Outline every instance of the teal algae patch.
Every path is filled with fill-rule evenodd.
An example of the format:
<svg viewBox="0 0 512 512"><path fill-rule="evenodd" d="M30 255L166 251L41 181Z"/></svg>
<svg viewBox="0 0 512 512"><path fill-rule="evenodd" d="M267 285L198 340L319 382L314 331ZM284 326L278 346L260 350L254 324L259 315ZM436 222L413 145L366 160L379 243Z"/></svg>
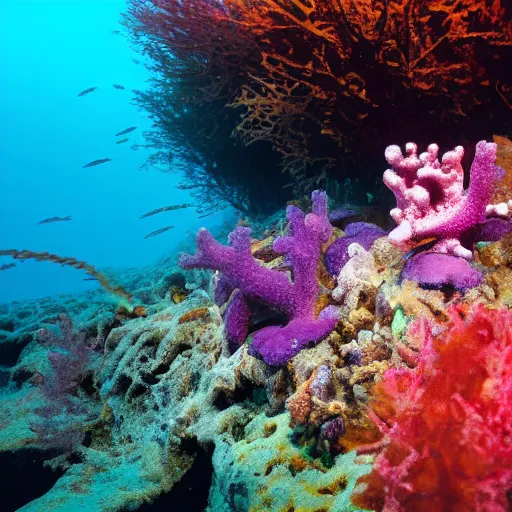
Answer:
<svg viewBox="0 0 512 512"><path fill-rule="evenodd" d="M176 469L175 474L169 471L163 449L158 443L149 443L144 446L136 447L132 446L116 456L95 450L87 450L87 462L72 465L48 493L19 509L23 512L74 512L84 510L99 512L111 512L121 510L135 510L146 502L150 502L163 491L169 490L175 482L179 480L188 468Z"/></svg>
<svg viewBox="0 0 512 512"><path fill-rule="evenodd" d="M347 512L360 510L352 505L350 497L359 477L370 472L371 468L366 459L361 458L357 459L355 452L337 456L327 468L320 459L305 457L301 449L293 444L290 438L292 431L289 426L290 418L288 412L278 416L269 418L262 413L246 426L244 439L234 443L217 443L213 457L214 477L210 494L208 512L255 512L267 510L275 512L295 512L328 511Z"/></svg>

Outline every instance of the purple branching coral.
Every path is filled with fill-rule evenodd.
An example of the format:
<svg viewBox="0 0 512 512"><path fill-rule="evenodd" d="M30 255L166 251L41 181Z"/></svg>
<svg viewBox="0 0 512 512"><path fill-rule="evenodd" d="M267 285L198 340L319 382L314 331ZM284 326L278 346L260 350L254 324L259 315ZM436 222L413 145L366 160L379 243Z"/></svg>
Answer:
<svg viewBox="0 0 512 512"><path fill-rule="evenodd" d="M38 330L37 339L41 344L51 347L48 357L50 364L50 371L41 376L41 389L44 402L43 406L36 410L37 418L31 425L31 429L36 433L40 445L45 448L51 448L70 453L83 442L84 434L84 422L97 414L96 405L82 388L84 381L89 373L89 369L93 352L88 334L83 331L75 331L71 320L68 315L62 313L59 317L60 337L47 329Z"/></svg>
<svg viewBox="0 0 512 512"><path fill-rule="evenodd" d="M468 260L472 259L472 251L462 245L463 237L485 219L486 214L492 214L495 210L489 206L495 184L500 179L501 169L495 165L496 157L496 144L482 141L476 145L476 152L470 172L470 183L467 192L463 187L463 179L464 175L461 163L464 151L461 145L443 155L441 162L437 159L439 147L433 143L418 158L416 145L412 143L406 145L406 158L398 146L390 146L386 149L385 156L392 168L384 172L384 183L392 190L397 200L397 206L390 213L398 225L389 235L390 240L398 246L403 246L411 241L434 237L439 240L433 251L453 254Z"/></svg>
<svg viewBox="0 0 512 512"><path fill-rule="evenodd" d="M206 268L219 271L224 289L238 289L226 312L226 332L231 343L241 344L247 335L252 311L249 304L255 302L267 305L283 314L288 322L283 326L267 326L254 333L250 353L261 358L269 365L276 366L282 365L308 345L318 342L335 327L338 317L336 308L326 307L317 319L315 312L319 288L316 275L321 253L321 246L332 236L332 227L327 218L327 195L317 190L312 195L312 213L306 214L296 206L287 206L290 235L278 238L274 241L273 250L277 253L285 256L286 263L292 270L293 281L283 272L265 267L256 261L251 253L250 228L238 227L229 236L229 246L220 245L206 229L201 229L197 236L197 252L193 255L181 255L180 264L183 268Z"/></svg>

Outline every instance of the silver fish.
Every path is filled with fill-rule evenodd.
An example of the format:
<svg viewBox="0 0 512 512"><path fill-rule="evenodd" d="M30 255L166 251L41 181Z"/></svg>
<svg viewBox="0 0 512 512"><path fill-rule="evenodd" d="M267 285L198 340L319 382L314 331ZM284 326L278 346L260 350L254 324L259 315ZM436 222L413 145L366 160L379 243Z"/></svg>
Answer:
<svg viewBox="0 0 512 512"><path fill-rule="evenodd" d="M45 219L37 222L36 224L43 224L56 222L63 221L71 221L72 219L71 215L66 217L54 217Z"/></svg>
<svg viewBox="0 0 512 512"><path fill-rule="evenodd" d="M80 98L80 96L84 96L93 92L97 90L99 88L97 87L92 87L90 88L89 88L80 92L78 95Z"/></svg>
<svg viewBox="0 0 512 512"><path fill-rule="evenodd" d="M151 232L144 237L144 239L147 239L151 237L156 236L169 230L174 228L174 226L169 226L162 228L155 231Z"/></svg>
<svg viewBox="0 0 512 512"><path fill-rule="evenodd" d="M131 132L137 129L136 125L131 127L127 128L115 134L115 136L118 136L126 134Z"/></svg>
<svg viewBox="0 0 512 512"><path fill-rule="evenodd" d="M110 158L103 158L105 159L100 159L92 161L83 166L83 168L91 167L102 164L108 162L112 161L111 160Z"/></svg>
<svg viewBox="0 0 512 512"><path fill-rule="evenodd" d="M174 210L187 208L193 206L192 204L184 204L167 206L155 209L140 216L140 220L141 219L163 212L168 211L172 211Z"/></svg>

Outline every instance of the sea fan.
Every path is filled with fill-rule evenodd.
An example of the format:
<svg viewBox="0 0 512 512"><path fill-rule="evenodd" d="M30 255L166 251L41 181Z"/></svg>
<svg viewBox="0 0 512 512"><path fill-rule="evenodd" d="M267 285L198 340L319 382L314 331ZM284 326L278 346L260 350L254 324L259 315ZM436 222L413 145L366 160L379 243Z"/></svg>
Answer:
<svg viewBox="0 0 512 512"><path fill-rule="evenodd" d="M40 343L51 346L52 350L48 354L51 370L41 378L41 389L44 401L43 405L36 410L37 418L31 425L31 429L37 436L38 443L45 448L50 448L65 452L71 452L82 443L84 436L84 423L89 419L97 415L97 406L84 389L87 378L90 373L89 368L93 354L93 349L87 334L83 331L75 331L71 320L68 315L62 313L59 317L59 323L61 336L56 336L52 331L45 329L38 331L37 338Z"/></svg>

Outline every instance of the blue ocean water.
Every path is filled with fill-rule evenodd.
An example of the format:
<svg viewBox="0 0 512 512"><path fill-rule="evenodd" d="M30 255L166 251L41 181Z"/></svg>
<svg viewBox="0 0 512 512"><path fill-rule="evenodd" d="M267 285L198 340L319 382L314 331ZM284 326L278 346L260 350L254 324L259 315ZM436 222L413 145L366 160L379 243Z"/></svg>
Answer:
<svg viewBox="0 0 512 512"><path fill-rule="evenodd" d="M162 206L192 202L187 192L176 188L181 175L137 170L150 154L144 147L134 151L130 146L144 144L142 132L150 127L150 120L131 103L132 89L143 89L150 75L144 66L144 59L131 48L119 23L127 2L123 0L1 0L0 62L2 71L0 86L0 249L26 249L76 257L100 268L145 265L172 251L178 242L201 226L211 227L222 222L230 214L224 211L201 220L193 208L166 213L140 220L140 214ZM40 297L51 294L84 291L98 286L95 282L85 281L83 272L49 263L27 261L0 273L0 302ZM137 126L125 144L116 144L115 134L129 126ZM72 221L36 225L38 221L56 216L61 217L72 216ZM174 229L155 237L143 239L147 233L174 224ZM111 162L83 169L88 162L109 157ZM78 96L80 92L91 87L99 88L90 94ZM10 263L11 259L3 256L0 265ZM123 85L124 90L114 89L113 84Z"/></svg>

